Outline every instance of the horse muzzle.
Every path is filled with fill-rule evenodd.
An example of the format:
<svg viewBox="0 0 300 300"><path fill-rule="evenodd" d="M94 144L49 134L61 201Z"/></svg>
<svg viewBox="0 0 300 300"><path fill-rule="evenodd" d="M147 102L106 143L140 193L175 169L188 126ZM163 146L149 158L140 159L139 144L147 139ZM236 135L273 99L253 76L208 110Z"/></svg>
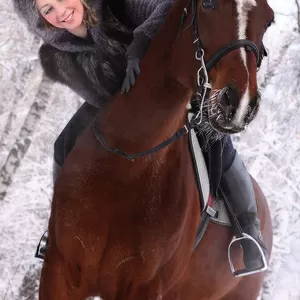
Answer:
<svg viewBox="0 0 300 300"><path fill-rule="evenodd" d="M209 104L209 121L211 125L215 130L220 132L229 134L238 133L244 130L255 117L258 111L260 99L260 95L258 91L256 92L255 96L251 99L246 107L242 107L241 102L241 98L236 88L232 85L228 85L221 90L216 97L215 101Z"/></svg>

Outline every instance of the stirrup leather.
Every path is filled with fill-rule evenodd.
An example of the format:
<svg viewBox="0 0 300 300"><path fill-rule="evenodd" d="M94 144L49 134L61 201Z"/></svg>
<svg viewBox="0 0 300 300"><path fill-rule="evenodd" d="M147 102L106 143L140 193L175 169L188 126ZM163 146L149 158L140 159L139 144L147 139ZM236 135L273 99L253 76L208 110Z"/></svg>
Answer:
<svg viewBox="0 0 300 300"><path fill-rule="evenodd" d="M266 270L268 266L266 258L262 249L259 243L251 236L245 233L242 233L242 236L238 238L234 236L228 247L228 258L232 274L236 277L241 277L250 275L265 271ZM239 270L235 270L231 258L231 253L230 251L233 244L237 242L240 242L242 240L248 240L254 243L259 250L260 253L262 258L263 263L262 267L259 268L254 270L243 269Z"/></svg>

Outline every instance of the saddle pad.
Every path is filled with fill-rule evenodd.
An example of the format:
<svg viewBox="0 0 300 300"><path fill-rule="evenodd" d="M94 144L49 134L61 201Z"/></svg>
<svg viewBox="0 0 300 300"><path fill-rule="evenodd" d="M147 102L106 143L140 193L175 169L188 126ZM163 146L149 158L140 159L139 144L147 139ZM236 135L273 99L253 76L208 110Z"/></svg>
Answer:
<svg viewBox="0 0 300 300"><path fill-rule="evenodd" d="M199 189L199 194L203 196L201 198L202 211L207 207L210 196L211 198L210 191L210 187L208 173L206 165L203 154L198 141L195 130L193 128L189 133L189 139L190 149L194 166L195 174ZM211 217L211 221L218 224L226 226L231 226L230 220L229 220L226 208L222 199L218 199L213 201L212 207L216 212L215 217ZM188 120L190 121L194 114L190 113L188 115Z"/></svg>

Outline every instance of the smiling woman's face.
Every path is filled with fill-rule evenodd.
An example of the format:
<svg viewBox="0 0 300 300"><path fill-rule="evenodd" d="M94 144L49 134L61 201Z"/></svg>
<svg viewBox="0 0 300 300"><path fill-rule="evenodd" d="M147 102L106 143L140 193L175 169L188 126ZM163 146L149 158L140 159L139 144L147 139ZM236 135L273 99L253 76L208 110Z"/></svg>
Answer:
<svg viewBox="0 0 300 300"><path fill-rule="evenodd" d="M68 30L72 30L78 27L82 24L83 20L84 13L84 9L83 5L80 0L36 0L36 6L42 16L49 23L54 26L58 28L63 28Z"/></svg>

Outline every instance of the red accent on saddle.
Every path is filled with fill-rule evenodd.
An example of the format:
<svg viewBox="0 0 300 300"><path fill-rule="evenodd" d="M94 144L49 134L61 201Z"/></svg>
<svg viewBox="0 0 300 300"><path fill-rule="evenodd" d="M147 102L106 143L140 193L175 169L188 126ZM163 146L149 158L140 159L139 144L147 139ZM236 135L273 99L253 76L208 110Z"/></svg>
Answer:
<svg viewBox="0 0 300 300"><path fill-rule="evenodd" d="M208 199L208 203L207 201L208 206L213 207L215 199L214 198L212 195L213 194L209 194Z"/></svg>

